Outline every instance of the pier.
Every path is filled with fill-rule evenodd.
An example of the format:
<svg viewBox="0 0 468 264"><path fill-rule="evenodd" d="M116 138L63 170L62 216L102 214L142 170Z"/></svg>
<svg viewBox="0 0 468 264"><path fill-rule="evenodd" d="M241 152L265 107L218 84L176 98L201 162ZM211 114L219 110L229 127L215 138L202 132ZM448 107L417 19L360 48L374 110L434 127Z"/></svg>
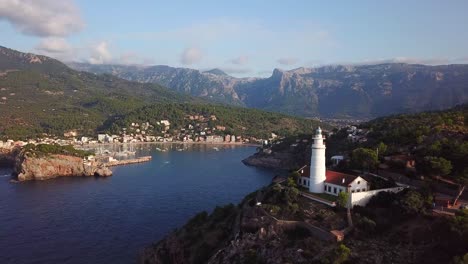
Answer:
<svg viewBox="0 0 468 264"><path fill-rule="evenodd" d="M114 160L107 163L104 164L109 167L112 166L126 165L131 164L147 162L151 160L153 158L150 156L145 156L137 158L133 159L119 160Z"/></svg>

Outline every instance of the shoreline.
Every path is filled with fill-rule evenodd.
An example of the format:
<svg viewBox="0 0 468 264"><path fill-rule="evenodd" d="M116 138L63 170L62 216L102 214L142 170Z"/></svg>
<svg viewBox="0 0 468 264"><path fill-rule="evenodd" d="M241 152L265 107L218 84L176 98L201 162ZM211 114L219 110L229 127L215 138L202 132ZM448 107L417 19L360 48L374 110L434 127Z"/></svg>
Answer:
<svg viewBox="0 0 468 264"><path fill-rule="evenodd" d="M84 147L88 146L92 147L99 146L111 146L130 145L135 145L156 144L184 144L205 145L219 145L238 146L259 147L263 146L261 144L249 143L243 143L221 142L190 142L174 141L170 142L166 141L167 142L136 142L120 143L122 142L114 143L94 143L90 144L74 145L72 146L80 147Z"/></svg>

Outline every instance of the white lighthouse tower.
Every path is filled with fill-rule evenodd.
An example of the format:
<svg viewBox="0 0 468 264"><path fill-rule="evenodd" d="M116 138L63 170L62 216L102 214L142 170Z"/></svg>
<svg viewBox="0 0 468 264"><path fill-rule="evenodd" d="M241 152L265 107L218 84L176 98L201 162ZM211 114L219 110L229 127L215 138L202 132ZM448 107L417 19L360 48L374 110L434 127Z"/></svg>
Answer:
<svg viewBox="0 0 468 264"><path fill-rule="evenodd" d="M326 160L325 155L325 150L326 148L323 142L322 129L321 131L320 126L316 131L316 133L313 139L311 160L310 167L310 180L309 191L316 193L324 193L324 182L326 179L326 168L325 164Z"/></svg>

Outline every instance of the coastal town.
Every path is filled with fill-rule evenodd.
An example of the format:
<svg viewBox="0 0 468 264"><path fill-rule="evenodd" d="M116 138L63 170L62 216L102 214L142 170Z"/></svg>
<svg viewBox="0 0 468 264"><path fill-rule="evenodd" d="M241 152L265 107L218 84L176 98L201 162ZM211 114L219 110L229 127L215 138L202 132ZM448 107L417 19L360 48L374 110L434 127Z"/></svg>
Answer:
<svg viewBox="0 0 468 264"><path fill-rule="evenodd" d="M44 134L42 137L36 139L20 140L8 139L5 141L0 141L0 148L11 148L17 146L23 146L27 144L54 144L80 146L100 144L141 143L147 143L156 142L163 143L167 142L182 143L211 143L218 144L222 143L237 144L263 144L269 140L277 139L279 136L272 132L270 137L266 139L256 138L257 137L230 134L226 127L221 125L211 125L211 121L217 121L216 115L186 115L187 126L175 126L171 124L171 120L161 120L152 125L150 122L132 122L115 134L107 133L100 133L94 136L88 135L83 135L77 130L71 130L67 131L60 136Z"/></svg>

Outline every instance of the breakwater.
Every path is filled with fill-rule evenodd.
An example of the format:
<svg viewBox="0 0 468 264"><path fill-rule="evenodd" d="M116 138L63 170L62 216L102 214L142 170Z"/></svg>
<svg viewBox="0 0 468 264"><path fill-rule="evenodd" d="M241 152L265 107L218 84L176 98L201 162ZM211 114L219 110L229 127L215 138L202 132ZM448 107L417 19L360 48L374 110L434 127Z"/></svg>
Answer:
<svg viewBox="0 0 468 264"><path fill-rule="evenodd" d="M104 164L109 167L112 166L126 165L131 164L147 162L151 160L153 158L150 156L145 156L137 158L134 159L118 160L111 161L107 163Z"/></svg>

